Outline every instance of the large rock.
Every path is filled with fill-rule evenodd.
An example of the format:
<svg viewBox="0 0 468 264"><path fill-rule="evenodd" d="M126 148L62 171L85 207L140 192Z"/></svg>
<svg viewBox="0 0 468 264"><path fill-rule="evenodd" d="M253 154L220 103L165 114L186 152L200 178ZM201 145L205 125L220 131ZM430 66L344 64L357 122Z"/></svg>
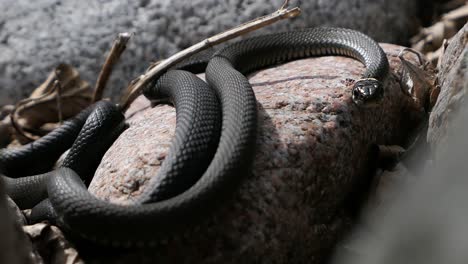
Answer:
<svg viewBox="0 0 468 264"><path fill-rule="evenodd" d="M201 223L161 240L155 251L133 252L126 256L119 255L116 259L132 263L145 260L157 262L182 263L322 263L323 258L348 226L343 204L353 199L351 195L367 177L372 158L369 154L372 144L398 144L406 134L405 124L411 122L411 110L414 106L411 98L403 94L396 79L400 64L397 55L402 47L384 44L392 68L383 103L378 107L367 109L358 107L352 103L350 96L351 86L347 85L346 78L359 79L365 68L357 61L343 57L324 57L299 60L251 74L249 79L253 86L258 102L259 116L259 133L253 175L246 177L236 193L211 215L207 216ZM155 176L167 152L175 124L175 110L167 105L148 109L142 97L129 111L130 128L123 133L106 154L90 187L90 191L100 198L121 204L129 203L145 189L149 178ZM108 254L104 259L110 262Z"/></svg>
<svg viewBox="0 0 468 264"><path fill-rule="evenodd" d="M450 129L452 119L462 106L466 106L466 98L468 91L468 22L451 40L445 52L439 65L439 70L438 77L441 90L437 101L430 116L428 135L427 134L428 141L434 149L444 148L446 141L448 140L447 133Z"/></svg>
<svg viewBox="0 0 468 264"><path fill-rule="evenodd" d="M94 83L112 41L119 32L131 31L136 33L110 81L108 95L117 98L122 88L126 87L131 80L142 73L151 61L163 58L204 38L233 26L273 11L281 5L282 0L244 1L193 0L175 1L168 0L112 1L93 0L89 1L70 1L48 0L35 1L23 0L12 1L0 0L0 77L0 105L10 103L24 96L43 81L54 67L62 62L69 63L78 68L83 78L89 82ZM344 26L361 30L384 42L405 42L416 28L414 18L418 12L416 1L398 0L354 0L350 1L332 0L299 1L304 14L299 18L293 21L282 22L261 30L268 32L308 26L327 25ZM292 1L291 6L297 5L297 1Z"/></svg>

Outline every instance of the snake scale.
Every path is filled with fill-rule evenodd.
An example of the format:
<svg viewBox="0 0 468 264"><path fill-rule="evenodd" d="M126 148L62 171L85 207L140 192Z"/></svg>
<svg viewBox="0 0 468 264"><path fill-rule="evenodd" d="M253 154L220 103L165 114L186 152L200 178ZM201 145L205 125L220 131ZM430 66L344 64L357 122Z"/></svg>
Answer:
<svg viewBox="0 0 468 264"><path fill-rule="evenodd" d="M338 55L351 57L360 61L367 67L362 79L355 82L352 91L352 99L359 107L380 102L383 96L383 83L389 73L389 65L385 54L378 44L368 36L354 30L339 28L320 27L253 37L226 46L215 53L206 66L206 83L188 71L170 70L146 87L145 96L153 98L167 98L175 105L177 116L176 131L169 152L157 176L152 178L137 204L128 206L113 204L94 197L86 188L105 151L124 128L122 115L116 106L108 102L98 102L41 139L16 149L0 149L0 172L7 184L7 193L23 208L33 208L33 218L38 221L48 218L73 235L103 244L118 246L149 245L162 234L170 233L175 229L192 225L193 221L208 214L224 197L231 194L248 172L254 158L257 124L257 110L255 94L244 74L279 63L312 56ZM50 171L56 159L68 148L72 148L61 167ZM46 198L50 199L34 207L37 203Z"/></svg>

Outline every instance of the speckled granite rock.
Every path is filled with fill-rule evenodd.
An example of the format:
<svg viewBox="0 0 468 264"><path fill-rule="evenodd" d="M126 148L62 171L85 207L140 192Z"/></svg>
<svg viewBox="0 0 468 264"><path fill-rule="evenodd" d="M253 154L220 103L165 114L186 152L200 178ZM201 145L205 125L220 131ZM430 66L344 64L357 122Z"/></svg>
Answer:
<svg viewBox="0 0 468 264"><path fill-rule="evenodd" d="M319 263L346 226L346 217L341 207L358 182L364 180L371 158L368 154L371 144L398 144L399 138L405 135L404 123L408 122L412 100L402 93L395 79L400 65L397 56L402 47L383 44L393 69L382 106L374 109L358 109L350 100L350 88L344 83L346 78L358 79L365 69L359 62L343 57L324 57L299 60L251 74L250 79L257 97L259 113L259 133L253 175L247 177L233 198L196 226L180 232L169 238L162 239L156 250L126 253L117 257L105 256L105 260L118 260L130 263L146 259L163 262L176 263ZM148 106L141 97L131 110L130 128L123 133L106 154L90 187L91 192L104 199L119 203L127 203L142 192L148 179L156 174L168 148L175 124L175 110L171 107L163 106L137 111Z"/></svg>
<svg viewBox="0 0 468 264"><path fill-rule="evenodd" d="M440 63L438 76L441 89L437 102L432 111L429 122L428 140L432 147L436 149L441 146L444 146L447 139L447 131L449 130L450 122L454 115L465 102L466 106L466 96L468 92L468 22L453 38L446 50Z"/></svg>
<svg viewBox="0 0 468 264"><path fill-rule="evenodd" d="M280 5L283 0L259 0L253 1L233 0L229 1L207 0L144 0L134 1L120 0L108 1L100 0L78 1L42 0L38 1L20 0L14 1L0 0L0 77L0 105L11 102L24 96L43 81L54 67L63 61L77 67L84 80L94 83L112 41L119 32L131 31L136 33L110 81L109 88L110 94L115 98L130 81L144 71L151 61L163 58L208 36L255 17L271 12ZM303 12L300 18L292 22L284 22L265 28L263 32L318 25L337 25L360 29L381 41L390 42L405 42L416 28L415 18L418 12L417 1L397 0L390 1L386 0L309 0L300 2ZM292 5L296 5L297 1L292 0Z"/></svg>
<svg viewBox="0 0 468 264"><path fill-rule="evenodd" d="M20 224L21 220L16 220L16 211L8 202L5 195L3 182L0 179L0 213L1 217L0 224L0 263L17 264L25 264L34 263L33 261L32 248L31 243L24 233Z"/></svg>

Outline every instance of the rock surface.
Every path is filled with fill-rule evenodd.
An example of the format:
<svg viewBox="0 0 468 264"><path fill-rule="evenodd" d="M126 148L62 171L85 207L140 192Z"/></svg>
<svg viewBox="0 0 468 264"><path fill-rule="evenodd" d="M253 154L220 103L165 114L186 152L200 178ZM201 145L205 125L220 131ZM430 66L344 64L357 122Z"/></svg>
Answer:
<svg viewBox="0 0 468 264"><path fill-rule="evenodd" d="M194 0L174 1L170 0L110 1L97 0L87 1L70 1L48 0L35 1L23 0L12 1L0 0L0 77L0 105L10 103L25 96L44 80L50 71L61 62L68 63L78 68L82 77L91 83L95 82L97 75L114 38L118 33L128 31L136 33L109 83L110 95L115 99L132 79L144 72L151 61L163 58L204 38L233 26L273 11L280 6L282 0L245 1L241 0L224 1L221 3L217 0ZM389 42L405 42L417 28L414 19L418 11L416 1L396 0L353 0L349 1L335 0L312 0L308 1L292 1L291 6L300 5L303 11L302 16L294 21L284 22L265 28L262 32L274 31L320 25L333 25L350 27L364 31L380 41Z"/></svg>
<svg viewBox="0 0 468 264"><path fill-rule="evenodd" d="M382 44L388 55L392 70L387 86L384 101L380 107L368 109L357 108L350 99L350 86L345 83L345 78L358 79L364 70L363 65L351 59L342 57L322 57L295 61L251 74L250 79L257 97L260 122L256 156L252 175L246 177L234 197L196 226L183 230L171 237L162 239L157 251L123 253L114 257L107 255L104 260L118 260L131 262L147 260L174 263L259 263L321 263L325 254L348 226L342 206L351 199L350 195L360 183L365 181L372 157L368 155L371 144L398 144L406 132L405 123L413 121L409 112L413 105L412 99L402 93L397 81L400 62L397 56L402 47ZM169 146L175 123L175 110L168 106L158 106L150 109L141 97L131 110L130 126L113 145L104 158L90 187L90 191L99 197L117 203L129 203L144 190L148 179L155 176Z"/></svg>
<svg viewBox="0 0 468 264"><path fill-rule="evenodd" d="M451 120L466 100L468 89L468 22L453 38L449 44L445 52L439 65L439 70L438 77L441 90L437 102L432 111L429 122L429 128L427 137L428 141L434 149L444 146L447 139L447 131L450 130Z"/></svg>

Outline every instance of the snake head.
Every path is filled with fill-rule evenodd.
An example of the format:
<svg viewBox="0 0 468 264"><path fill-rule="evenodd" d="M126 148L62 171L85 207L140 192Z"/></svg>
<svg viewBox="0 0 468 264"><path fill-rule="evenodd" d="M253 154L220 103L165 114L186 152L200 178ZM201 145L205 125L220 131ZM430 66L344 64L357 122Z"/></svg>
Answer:
<svg viewBox="0 0 468 264"><path fill-rule="evenodd" d="M370 106L381 101L383 97L384 93L384 89L382 83L376 79L372 78L364 78L366 79L361 79L356 82L353 87L352 92L352 98L355 103L359 106Z"/></svg>

